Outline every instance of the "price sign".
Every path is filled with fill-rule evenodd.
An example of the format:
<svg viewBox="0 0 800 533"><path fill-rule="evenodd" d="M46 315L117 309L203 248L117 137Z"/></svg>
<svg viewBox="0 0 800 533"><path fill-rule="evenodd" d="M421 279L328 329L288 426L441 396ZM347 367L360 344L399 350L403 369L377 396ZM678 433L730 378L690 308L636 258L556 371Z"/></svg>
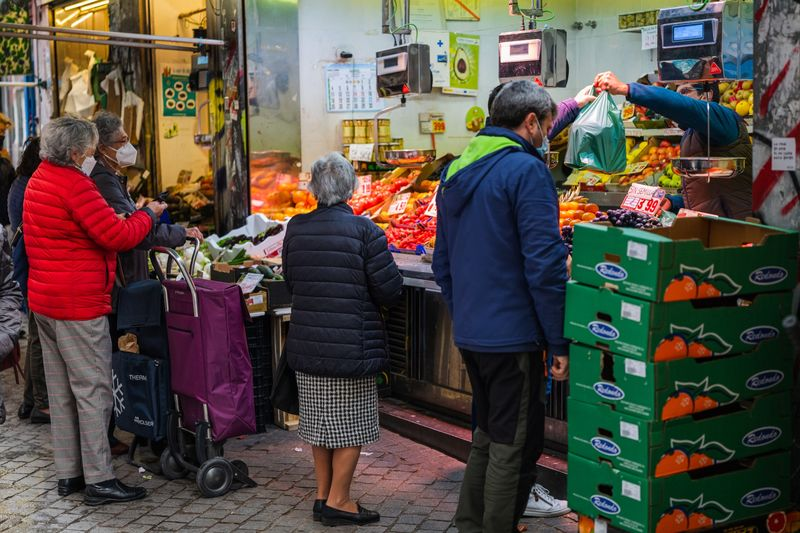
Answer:
<svg viewBox="0 0 800 533"><path fill-rule="evenodd" d="M371 175L365 175L363 176L358 176L358 183L357 194L364 195L368 195L371 193L372 177Z"/></svg>
<svg viewBox="0 0 800 533"><path fill-rule="evenodd" d="M438 184L434 190L432 195L431 200L424 214L428 216L436 218L437 216L437 212L436 199L438 192L439 185Z"/></svg>
<svg viewBox="0 0 800 533"><path fill-rule="evenodd" d="M792 138L775 138L772 142L772 169L775 171L794 171L797 167L797 160L796 156L797 148L796 139Z"/></svg>
<svg viewBox="0 0 800 533"><path fill-rule="evenodd" d="M351 144L349 147L349 159L352 161L357 161L368 162L372 161L373 157L374 144Z"/></svg>
<svg viewBox="0 0 800 533"><path fill-rule="evenodd" d="M659 212L663 200L665 196L665 192L662 188L637 184L632 184L626 196L621 205L622 208L654 216Z"/></svg>
<svg viewBox="0 0 800 533"><path fill-rule="evenodd" d="M641 32L642 50L649 50L657 48L657 41L658 35L657 30L657 26L646 26L641 28Z"/></svg>
<svg viewBox="0 0 800 533"><path fill-rule="evenodd" d="M389 208L388 213L390 216L404 213L411 197L411 193L403 193L395 197Z"/></svg>
<svg viewBox="0 0 800 533"><path fill-rule="evenodd" d="M299 176L298 190L306 191L310 182L311 178L310 172L302 172Z"/></svg>

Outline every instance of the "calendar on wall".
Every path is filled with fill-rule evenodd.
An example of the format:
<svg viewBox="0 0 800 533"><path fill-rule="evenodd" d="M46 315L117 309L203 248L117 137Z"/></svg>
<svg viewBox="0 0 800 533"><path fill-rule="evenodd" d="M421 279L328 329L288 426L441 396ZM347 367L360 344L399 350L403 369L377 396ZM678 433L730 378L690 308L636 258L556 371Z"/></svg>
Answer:
<svg viewBox="0 0 800 533"><path fill-rule="evenodd" d="M325 76L326 80L326 107L328 112L366 112L377 111L383 108L382 103L377 94L375 64L335 64L326 66Z"/></svg>

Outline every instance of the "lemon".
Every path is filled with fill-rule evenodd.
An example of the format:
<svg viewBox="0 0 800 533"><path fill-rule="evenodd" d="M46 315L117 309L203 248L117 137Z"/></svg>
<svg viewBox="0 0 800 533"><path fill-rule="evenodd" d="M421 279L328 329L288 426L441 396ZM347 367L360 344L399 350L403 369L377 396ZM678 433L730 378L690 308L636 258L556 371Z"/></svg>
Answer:
<svg viewBox="0 0 800 533"><path fill-rule="evenodd" d="M736 113L743 117L748 115L750 112L751 104L746 101L741 101L736 104L735 109Z"/></svg>

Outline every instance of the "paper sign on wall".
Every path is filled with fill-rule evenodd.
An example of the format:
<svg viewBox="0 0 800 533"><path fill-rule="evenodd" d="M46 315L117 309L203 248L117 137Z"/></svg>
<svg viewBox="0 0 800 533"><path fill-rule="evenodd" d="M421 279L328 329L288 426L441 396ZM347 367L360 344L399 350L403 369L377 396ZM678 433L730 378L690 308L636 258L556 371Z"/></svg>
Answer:
<svg viewBox="0 0 800 533"><path fill-rule="evenodd" d="M796 157L797 149L795 138L774 138L772 142L772 169L776 171L793 171L797 169L797 161Z"/></svg>
<svg viewBox="0 0 800 533"><path fill-rule="evenodd" d="M349 147L349 159L352 161L357 161L368 162L372 161L373 156L374 144L370 143L366 144L351 144Z"/></svg>
<svg viewBox="0 0 800 533"><path fill-rule="evenodd" d="M450 81L450 32L420 32L420 41L430 46L430 58L433 87L449 87Z"/></svg>
<svg viewBox="0 0 800 533"><path fill-rule="evenodd" d="M477 95L478 91L479 58L480 50L480 36L460 33L450 33L449 66L449 88L443 88L443 93L456 95L473 96Z"/></svg>
<svg viewBox="0 0 800 533"><path fill-rule="evenodd" d="M657 26L646 26L641 29L642 50L651 50L657 48Z"/></svg>
<svg viewBox="0 0 800 533"><path fill-rule="evenodd" d="M358 64L352 65L334 64L325 67L326 97L327 112L377 111L383 108L377 94L377 86L375 64Z"/></svg>

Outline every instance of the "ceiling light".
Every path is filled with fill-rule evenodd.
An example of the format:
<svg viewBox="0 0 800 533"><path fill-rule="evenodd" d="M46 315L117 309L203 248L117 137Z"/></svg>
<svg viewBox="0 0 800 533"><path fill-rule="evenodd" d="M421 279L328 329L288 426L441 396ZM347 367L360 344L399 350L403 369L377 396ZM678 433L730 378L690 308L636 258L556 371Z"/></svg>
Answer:
<svg viewBox="0 0 800 533"><path fill-rule="evenodd" d="M95 0L95 2L91 4L81 7L80 10L82 12L86 12L99 9L106 6L109 4L109 0L101 0L99 1Z"/></svg>
<svg viewBox="0 0 800 533"><path fill-rule="evenodd" d="M67 15L64 19L60 19L56 17L55 22L56 20L56 25L61 26L65 25L68 22L72 20L78 16L80 12L76 11L71 14Z"/></svg>
<svg viewBox="0 0 800 533"><path fill-rule="evenodd" d="M66 11L70 11L97 2L97 0L84 0L68 6L64 8Z"/></svg>

